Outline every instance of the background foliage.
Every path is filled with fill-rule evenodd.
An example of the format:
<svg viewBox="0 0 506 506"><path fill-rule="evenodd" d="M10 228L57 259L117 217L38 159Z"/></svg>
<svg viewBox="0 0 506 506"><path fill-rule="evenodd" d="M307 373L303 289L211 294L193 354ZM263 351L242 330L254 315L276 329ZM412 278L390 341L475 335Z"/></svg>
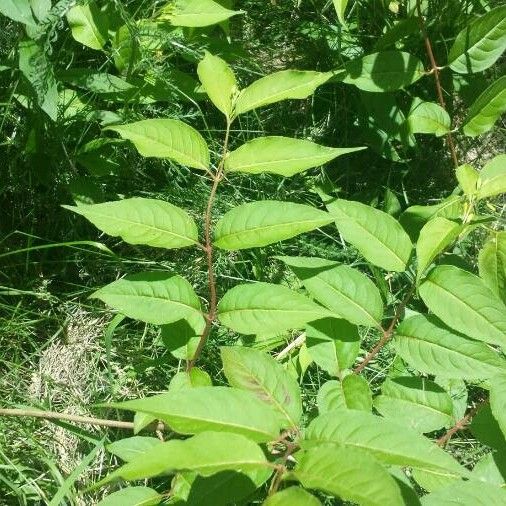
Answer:
<svg viewBox="0 0 506 506"><path fill-rule="evenodd" d="M122 410L95 408L95 404L145 397L166 390L177 373L185 370L185 342L177 343L156 326L115 315L90 294L127 273L165 270L183 274L204 302L208 297L206 264L189 249L167 250L126 243L104 234L60 205L90 204L136 197L162 200L187 210L201 231L210 185L205 173L168 158L144 158L125 139L120 126L149 118L169 118L187 123L204 135L213 160L218 160L226 128L222 112L208 100L196 70L206 51L229 63L242 89L264 75L287 69L335 73L305 99L284 101L240 115L231 128L230 151L259 136L286 136L344 148L367 147L286 179L272 174L234 174L220 186L213 213L216 220L240 204L267 199L309 205L322 212L328 195L369 205L399 219L414 242L425 218L418 206L452 205L452 197L464 191L477 201L470 214L464 211L466 230L448 230L437 261L490 278L478 264L490 266L496 257L488 238L504 229L504 185L476 200L472 168L458 170L459 181L445 135L451 131L459 166L469 164L480 170L504 149L505 137L501 113L504 109L504 27L498 27L491 58L470 71L468 58L458 58L458 34L475 19L502 6L497 1L419 2L440 74L446 113L440 107L414 1L244 2L234 7L245 12L203 27L181 27L181 13L165 2L127 1L89 2L29 0L0 4L1 159L0 294L0 389L3 408L32 407L75 414L129 419ZM492 357L475 341L469 362L451 370L452 356L437 370L421 356L415 363L407 341L411 319L402 322L394 345L384 346L359 376L343 374L382 337L375 328L359 326L360 350L348 349L344 367L335 363L321 338L330 332L321 325L306 328L306 342L282 352L299 337L297 333L242 335L217 326L197 365L219 386L239 382L226 367L235 343L273 352L300 386L305 423L340 404L349 387L352 409L370 411L373 394L375 410L388 419L393 416L438 440L465 415L477 412L490 386L479 382L490 374L485 364L505 357L498 351ZM126 436L122 430L0 417L0 496L6 504L95 504L105 496L103 489L77 493L105 476L123 455L104 451L104 445ZM231 288L248 280L281 285L310 294L328 308L307 279L311 266L298 264L294 257L316 257L354 267L377 285L381 300L366 305L376 320L390 322L400 305L405 316L424 311L424 303L454 330L452 345L471 346L460 333L498 345L489 336L457 326L420 289L405 309L402 303L420 272L412 264L406 272L368 257L363 246L342 229L320 223L324 228L255 249L215 249L215 267L219 299ZM503 438L486 405L480 409L469 430L457 431L445 448L460 464L495 487L504 485ZM341 504L335 495L366 504L365 499L334 491L303 472L321 463L323 455L308 448L294 477L327 504ZM394 401L427 389L430 381L436 403L452 399L438 420L408 415ZM409 474L409 487L420 495L439 489L433 475ZM352 456L374 476L383 476L373 460ZM150 486L162 494L170 489L167 478L151 480ZM353 324L364 325L363 315L341 315ZM265 485L249 501L262 503ZM435 333L430 317L424 321L429 336ZM496 283L496 294L504 300L504 284ZM284 488L287 504L295 504L289 488ZM209 444L223 448L219 433ZM487 504L499 503L493 490ZM425 252L426 268L435 258ZM237 435L236 447L248 444Z"/></svg>

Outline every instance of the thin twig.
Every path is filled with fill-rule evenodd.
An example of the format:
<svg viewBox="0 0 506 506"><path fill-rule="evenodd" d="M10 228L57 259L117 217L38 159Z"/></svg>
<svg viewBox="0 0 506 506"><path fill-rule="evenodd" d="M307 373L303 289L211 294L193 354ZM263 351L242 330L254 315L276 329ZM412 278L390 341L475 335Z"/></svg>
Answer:
<svg viewBox="0 0 506 506"><path fill-rule="evenodd" d="M455 425L448 430L443 436L439 438L436 442L439 446L443 446L447 444L450 440L454 434L461 430L465 430L466 429L477 412L482 406L488 403L488 400L482 401L472 408L469 411L463 418L457 421Z"/></svg>
<svg viewBox="0 0 506 506"><path fill-rule="evenodd" d="M431 66L431 72L434 76L435 84L439 103L442 108L446 110L446 105L440 80L439 69L433 51L431 42L427 32L424 19L422 13L421 4L421 0L416 0L416 6L420 28L424 39L427 54L429 58ZM459 167L459 164L454 141L451 132L447 132L446 139L455 168Z"/></svg>
<svg viewBox="0 0 506 506"><path fill-rule="evenodd" d="M381 338L371 351L367 354L363 360L353 371L356 374L360 374L362 371L368 364L379 352L392 337L396 326L402 316L407 304L411 298L415 290L416 285L413 284L407 294L399 305L391 322L387 329L383 329L383 334Z"/></svg>
<svg viewBox="0 0 506 506"><path fill-rule="evenodd" d="M119 428L133 430L134 424L131 422L103 419L56 412L31 409L6 409L0 408L0 416L31 417L41 418L51 420L61 420L85 424L92 425Z"/></svg>
<svg viewBox="0 0 506 506"><path fill-rule="evenodd" d="M205 242L204 249L207 263L209 296L209 305L205 327L202 333L194 355L187 365L187 370L191 371L199 357L206 343L212 328L213 323L216 318L217 300L216 280L214 271L213 256L212 231L212 212L218 186L223 177L225 158L227 153L230 133L231 122L227 117L227 122L222 154L220 161L213 179L213 184L210 193L204 218L204 228Z"/></svg>
<svg viewBox="0 0 506 506"><path fill-rule="evenodd" d="M286 356L293 350L296 348L300 347L305 343L306 339L306 334L305 332L301 334L296 338L296 339L291 342L282 350L277 354L275 358L278 360L281 360Z"/></svg>

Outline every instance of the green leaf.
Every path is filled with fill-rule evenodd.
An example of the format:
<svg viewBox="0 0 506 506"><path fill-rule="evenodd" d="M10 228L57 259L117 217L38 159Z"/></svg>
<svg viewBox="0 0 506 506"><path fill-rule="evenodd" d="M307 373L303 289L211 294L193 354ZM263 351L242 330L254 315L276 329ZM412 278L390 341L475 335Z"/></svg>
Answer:
<svg viewBox="0 0 506 506"><path fill-rule="evenodd" d="M479 180L477 185L478 187L477 197L481 199L494 196L502 193L506 193L506 154L502 154L496 156L486 164L480 172Z"/></svg>
<svg viewBox="0 0 506 506"><path fill-rule="evenodd" d="M441 265L434 269L420 286L419 291L421 297L429 309L448 326L468 336L478 340L506 347L506 307L484 283L480 278L471 273L450 265Z"/></svg>
<svg viewBox="0 0 506 506"><path fill-rule="evenodd" d="M433 134L437 136L442 136L449 132L451 127L451 121L450 117L444 108L435 103L429 102L424 102L420 100L416 100L411 109L407 118L407 126L411 134L420 133Z"/></svg>
<svg viewBox="0 0 506 506"><path fill-rule="evenodd" d="M208 431L219 431L240 434L258 442L264 442L276 439L279 435L280 423L280 418L274 408L259 399L252 393L234 388L212 386L178 390L146 398L107 405L114 408L141 412L150 414L163 421L176 432L182 434L196 434Z"/></svg>
<svg viewBox="0 0 506 506"><path fill-rule="evenodd" d="M506 437L506 368L502 374L491 379L490 386L490 405L491 411L499 426L504 436Z"/></svg>
<svg viewBox="0 0 506 506"><path fill-rule="evenodd" d="M103 287L94 293L91 297L100 299L108 305L129 317L145 322L159 325L174 322L181 319L189 318L193 320L203 318L201 312L200 301L189 282L180 276L162 272L145 272L128 276Z"/></svg>
<svg viewBox="0 0 506 506"><path fill-rule="evenodd" d="M407 264L410 259L412 250L412 244L408 236L396 219L386 213L362 203L323 196L324 202L330 214L334 217L337 228L344 238L347 241L357 248L362 255L371 263L387 270L402 272L406 269Z"/></svg>
<svg viewBox="0 0 506 506"><path fill-rule="evenodd" d="M151 437L133 436L134 437L125 438L114 442L106 446L106 450L124 461L129 462L135 459L140 455L162 443L158 438Z"/></svg>
<svg viewBox="0 0 506 506"><path fill-rule="evenodd" d="M417 58L407 52L395 51L385 51L372 54L347 62L344 66L346 73L343 82L354 85L360 89L365 91L376 92L383 92L394 91L403 88L412 84L422 77L425 71L422 62Z"/></svg>
<svg viewBox="0 0 506 506"><path fill-rule="evenodd" d="M161 337L164 345L174 357L180 360L191 360L194 356L201 336L205 327L205 321L203 317L192 318L191 321L183 320L172 322L161 327Z"/></svg>
<svg viewBox="0 0 506 506"><path fill-rule="evenodd" d="M320 387L317 397L317 401L319 413L322 414L337 410L348 409L371 412L373 403L371 390L366 380L361 376L355 374L351 374L338 381L332 380L325 383Z"/></svg>
<svg viewBox="0 0 506 506"><path fill-rule="evenodd" d="M0 13L14 21L16 21L28 25L35 25L36 23L33 17L31 8L29 0L2 0L0 3Z"/></svg>
<svg viewBox="0 0 506 506"><path fill-rule="evenodd" d="M336 11L338 19L341 24L341 25L346 26L345 17L345 13L348 2L348 0L333 0L334 7Z"/></svg>
<svg viewBox="0 0 506 506"><path fill-rule="evenodd" d="M225 61L218 57L213 55L206 51L204 57L198 65L197 70L198 75L203 87L209 98L218 109L229 118L232 116L233 106L235 97L238 92L238 85L234 74L232 70Z"/></svg>
<svg viewBox="0 0 506 506"><path fill-rule="evenodd" d="M488 68L494 64L506 48L506 6L499 6L489 11L485 14L474 21L460 32L450 50L449 57L449 65L454 71L462 74L479 72Z"/></svg>
<svg viewBox="0 0 506 506"><path fill-rule="evenodd" d="M459 218L464 212L464 202L462 197L457 195L452 195L440 203L435 205L424 206L416 205L408 208L400 215L399 220L402 225L409 235L412 240L416 241L419 233L424 224L433 217L439 216L454 220Z"/></svg>
<svg viewBox="0 0 506 506"><path fill-rule="evenodd" d="M463 228L461 224L454 222L442 217L435 217L427 222L421 230L416 246L416 252L418 261L417 272L417 279L419 279L437 256L441 253L457 239Z"/></svg>
<svg viewBox="0 0 506 506"><path fill-rule="evenodd" d="M366 506L383 506L387 505L398 506L404 505L399 488L394 479L383 466L369 454L358 449L329 444L316 447L304 452L299 459L293 474L306 488L318 489L347 501Z"/></svg>
<svg viewBox="0 0 506 506"><path fill-rule="evenodd" d="M269 355L264 352L249 348L237 346L221 347L221 356L225 375L230 385L237 388L249 391L262 401L271 405L282 415L288 427L296 427L302 415L302 404L299 386L296 380L286 371L282 365Z"/></svg>
<svg viewBox="0 0 506 506"><path fill-rule="evenodd" d="M242 90L237 100L236 105L235 114L239 115L251 110L280 101L288 99L303 99L314 93L317 87L329 80L332 75L331 72L323 73L312 71L284 70L266 76L256 81L246 88Z"/></svg>
<svg viewBox="0 0 506 506"><path fill-rule="evenodd" d="M478 410L477 414L473 417L469 428L472 434L479 442L499 451L504 453L506 449L506 439L498 423L492 414L490 404L486 404Z"/></svg>
<svg viewBox="0 0 506 506"><path fill-rule="evenodd" d="M305 433L305 441L300 442L303 447L313 446L328 442L335 443L345 447L358 448L368 451L379 460L387 464L397 466L408 466L418 469L439 470L465 476L468 472L462 467L449 455L425 437L402 425L363 411L349 410L338 410L318 416L311 422Z"/></svg>
<svg viewBox="0 0 506 506"><path fill-rule="evenodd" d="M482 505L498 506L506 504L506 491L496 486L486 483L479 483L471 480L469 481L461 481L431 493L425 496L421 499L422 506L431 506Z"/></svg>
<svg viewBox="0 0 506 506"><path fill-rule="evenodd" d="M210 476L222 471L231 470L246 473L265 468L269 465L261 448L255 443L243 435L223 432L204 432L186 440L171 440L160 444L115 471L99 482L96 486L101 486L119 478L130 481L153 477L163 473L173 473L180 470L193 471L203 476Z"/></svg>
<svg viewBox="0 0 506 506"><path fill-rule="evenodd" d="M490 378L506 367L506 362L495 352L484 343L467 338L450 330L438 320L432 316L416 315L405 320L396 328L394 342L397 353L410 365L423 373L436 375L446 378L456 378L468 380L481 380Z"/></svg>
<svg viewBox="0 0 506 506"><path fill-rule="evenodd" d="M141 155L146 157L169 158L183 165L203 170L207 170L209 166L209 149L203 137L194 129L188 125L178 120L166 119L148 119L124 125L109 126L105 130L112 130L120 134L122 138L130 140L135 146Z"/></svg>
<svg viewBox="0 0 506 506"><path fill-rule="evenodd" d="M47 56L47 52L43 46L32 40L21 40L18 47L19 61L19 70L29 82L35 94L37 103L44 112L55 122L58 115L58 89L53 67Z"/></svg>
<svg viewBox="0 0 506 506"><path fill-rule="evenodd" d="M177 0L175 4L171 2L162 10L161 14L157 19L163 21L169 21L173 26L192 27L204 27L220 23L228 19L233 16L244 13L244 11L235 11L226 8L219 3L212 0Z"/></svg>
<svg viewBox="0 0 506 506"><path fill-rule="evenodd" d="M425 433L451 426L453 422L453 405L452 400L445 390L435 383L427 379L418 377L398 377L388 380L383 383L380 395L374 399L374 408L385 417L391 419L404 426L419 432Z"/></svg>
<svg viewBox="0 0 506 506"><path fill-rule="evenodd" d="M466 196L472 196L476 193L479 174L470 164L464 164L457 167L456 172L456 176L460 186Z"/></svg>
<svg viewBox="0 0 506 506"><path fill-rule="evenodd" d="M487 454L478 461L472 470L472 474L475 479L493 484L500 487L505 488L506 482L506 453L492 452Z"/></svg>
<svg viewBox="0 0 506 506"><path fill-rule="evenodd" d="M217 247L228 250L238 250L264 246L297 236L302 233L310 231L332 222L333 218L330 214L310 206L288 202L263 200L251 202L236 207L226 213L217 223L215 229L215 238L214 243Z"/></svg>
<svg viewBox="0 0 506 506"><path fill-rule="evenodd" d="M501 297L506 305L506 232L492 232L491 236L480 251L478 259L479 273L484 282L497 296Z"/></svg>
<svg viewBox="0 0 506 506"><path fill-rule="evenodd" d="M306 345L309 354L316 364L331 375L340 377L343 371L352 366L360 350L360 339L357 327L344 320L335 318L326 318L306 324Z"/></svg>
<svg viewBox="0 0 506 506"><path fill-rule="evenodd" d="M68 70L59 72L58 77L63 81L72 85L95 93L108 95L107 98L118 97L122 100L129 93L136 91L136 87L123 79L111 74L103 72L98 72L94 70L86 68L74 68Z"/></svg>
<svg viewBox="0 0 506 506"><path fill-rule="evenodd" d="M433 471L414 469L411 474L416 483L425 490L431 492L449 486L458 481L461 481L461 478L452 473L441 470L437 471Z"/></svg>
<svg viewBox="0 0 506 506"><path fill-rule="evenodd" d="M336 262L330 262L324 259L309 257L290 257L282 256L277 258L289 266L314 298L336 314L354 324L361 325L380 327L383 314L383 303L378 289L370 279L360 272L346 265L340 265Z"/></svg>
<svg viewBox="0 0 506 506"><path fill-rule="evenodd" d="M506 76L502 76L488 87L475 101L470 107L462 129L466 135L472 137L482 134L490 130L503 113L506 112Z"/></svg>
<svg viewBox="0 0 506 506"><path fill-rule="evenodd" d="M169 391L178 391L190 388L195 388L212 386L212 380L208 373L196 367L192 367L192 369L188 371L181 371L176 373L171 379L169 386Z"/></svg>
<svg viewBox="0 0 506 506"><path fill-rule="evenodd" d="M308 169L322 165L339 156L361 150L366 149L362 147L356 148L333 148L319 145L310 141L278 136L256 138L244 144L229 154L225 161L225 171L230 172L240 172L254 174L258 174L266 172L289 177Z"/></svg>
<svg viewBox="0 0 506 506"><path fill-rule="evenodd" d="M262 506L321 506L321 502L314 496L302 488L294 486L288 488L274 494L275 495L270 496L263 502Z"/></svg>
<svg viewBox="0 0 506 506"><path fill-rule="evenodd" d="M134 487L130 487L124 488L107 496L99 502L97 506L152 506L159 504L162 499L162 496L152 489L147 487L138 486Z"/></svg>
<svg viewBox="0 0 506 506"><path fill-rule="evenodd" d="M274 334L283 332L289 329L296 329L302 327L309 322L333 315L329 311L313 302L304 296L284 286L260 282L258 283L238 285L227 292L221 300L218 306L218 317L222 324L239 333L246 334Z"/></svg>
<svg viewBox="0 0 506 506"><path fill-rule="evenodd" d="M95 1L92 0L85 5L78 5L70 9L67 13L67 20L71 29L73 38L82 44L93 49L102 50L108 38L108 24L107 16L100 11Z"/></svg>
<svg viewBox="0 0 506 506"><path fill-rule="evenodd" d="M187 212L165 201L143 198L132 198L123 200L90 205L81 205L77 207L67 206L63 207L83 216L104 232L115 237L120 237L126 242L132 244L140 244L167 249L191 246L198 243L198 230L194 221Z"/></svg>

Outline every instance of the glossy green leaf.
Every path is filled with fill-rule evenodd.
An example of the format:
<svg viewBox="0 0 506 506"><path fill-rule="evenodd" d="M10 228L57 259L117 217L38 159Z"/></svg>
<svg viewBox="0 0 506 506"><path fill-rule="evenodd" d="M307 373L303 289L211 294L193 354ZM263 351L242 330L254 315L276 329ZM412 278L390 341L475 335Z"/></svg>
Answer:
<svg viewBox="0 0 506 506"><path fill-rule="evenodd" d="M317 365L333 376L340 376L344 370L352 366L358 355L360 348L360 339L357 327L342 319L332 318L326 318L306 324L306 344L309 355Z"/></svg>
<svg viewBox="0 0 506 506"><path fill-rule="evenodd" d="M175 4L171 2L164 8L158 18L159 20L168 21L174 26L191 27L204 27L220 23L228 19L233 16L244 13L244 11L235 11L226 8L218 2L211 0L178 0Z"/></svg>
<svg viewBox="0 0 506 506"><path fill-rule="evenodd" d="M0 3L0 13L9 18L15 21L28 25L34 25L36 24L32 14L32 12L29 0L2 0Z"/></svg>
<svg viewBox="0 0 506 506"><path fill-rule="evenodd" d="M506 367L506 363L500 356L484 343L470 339L452 331L432 316L416 315L403 321L396 329L394 341L396 351L407 363L421 372L447 378L458 378L468 380L481 380L490 378Z"/></svg>
<svg viewBox="0 0 506 506"><path fill-rule="evenodd" d="M188 125L178 120L166 119L148 119L128 124L106 127L120 134L122 138L130 140L135 146L141 155L146 157L169 158L183 165L207 171L209 164L209 151L206 143L202 136L194 129Z"/></svg>
<svg viewBox="0 0 506 506"><path fill-rule="evenodd" d="M345 63L344 67L346 72L343 82L354 85L360 89L365 91L376 92L383 92L394 91L403 88L412 84L422 77L425 71L422 62L416 57L405 52L392 50L394 51L385 51L367 55L361 58Z"/></svg>
<svg viewBox="0 0 506 506"><path fill-rule="evenodd" d="M158 438L154 437L133 436L133 437L126 438L115 441L106 447L108 452L118 457L125 462L129 462L135 459L145 452L162 443Z"/></svg>
<svg viewBox="0 0 506 506"><path fill-rule="evenodd" d="M234 73L227 63L222 59L206 51L204 57L198 65L197 70L198 75L203 87L209 98L218 109L229 118L232 116L233 106L235 96L238 92L238 85Z"/></svg>
<svg viewBox="0 0 506 506"><path fill-rule="evenodd" d="M128 317L142 321L159 325L174 322L178 320L188 318L195 319L202 318L199 299L189 282L180 276L162 272L146 272L128 276L105 286L94 293L91 297L99 299Z"/></svg>
<svg viewBox="0 0 506 506"><path fill-rule="evenodd" d="M321 506L321 502L314 496L302 488L294 486L285 489L270 496L263 502L262 506Z"/></svg>
<svg viewBox="0 0 506 506"><path fill-rule="evenodd" d="M238 285L227 292L221 300L218 306L218 317L222 324L235 331L242 334L276 334L287 330L300 328L310 321L321 319L333 315L328 310L316 304L306 297L284 286L260 282L256 283Z"/></svg>
<svg viewBox="0 0 506 506"><path fill-rule="evenodd" d="M316 300L338 315L352 323L362 325L380 327L383 314L383 303L378 289L370 279L359 271L348 266L314 257L291 257L282 256L276 257L290 267L298 278L302 281L303 285Z"/></svg>
<svg viewBox="0 0 506 506"><path fill-rule="evenodd" d="M268 463L262 450L258 445L246 437L238 434L223 432L204 432L186 440L171 440L160 444L115 471L99 482L98 487L119 478L130 481L153 477L163 473L173 473L180 470L193 471L203 476L210 476L222 471L231 470L246 473L268 467Z"/></svg>
<svg viewBox="0 0 506 506"><path fill-rule="evenodd" d="M346 409L359 410L371 412L373 403L372 393L366 379L361 376L354 374L350 374L339 381L331 380L323 384L318 391L317 400L319 413L322 414L337 410Z"/></svg>
<svg viewBox="0 0 506 506"><path fill-rule="evenodd" d="M336 11L339 22L343 25L346 26L345 17L345 12L347 7L348 1L349 0L333 0L334 7Z"/></svg>
<svg viewBox="0 0 506 506"><path fill-rule="evenodd" d="M271 406L260 400L252 393L234 388L212 386L195 388L172 391L146 398L110 404L114 408L141 412L150 414L165 422L171 429L180 434L196 434L208 431L222 431L246 436L255 441L263 442L272 440L279 436L280 422L279 415Z"/></svg>
<svg viewBox="0 0 506 506"><path fill-rule="evenodd" d="M480 276L489 288L506 303L506 231L501 232L492 232L491 236L480 251L478 259L479 272Z"/></svg>
<svg viewBox="0 0 506 506"><path fill-rule="evenodd" d="M388 471L368 453L358 449L329 444L316 447L303 452L292 475L308 488L321 490L345 500L365 506L383 506L387 505L398 506L404 505L398 485Z"/></svg>
<svg viewBox="0 0 506 506"><path fill-rule="evenodd" d="M425 433L451 426L453 422L453 403L448 393L435 383L427 379L418 377L398 377L385 381L382 386L381 395L374 398L374 408L385 417L394 421L417 432Z"/></svg>
<svg viewBox="0 0 506 506"><path fill-rule="evenodd" d="M135 487L130 487L124 488L107 496L98 503L97 506L153 506L159 504L162 499L162 496L152 489L148 487L137 486Z"/></svg>
<svg viewBox="0 0 506 506"><path fill-rule="evenodd" d="M477 197L481 199L498 195L502 193L506 193L506 154L500 154L495 157L486 164L480 172L479 180L477 185L478 187Z"/></svg>
<svg viewBox="0 0 506 506"><path fill-rule="evenodd" d="M99 9L95 1L92 0L85 5L77 5L71 8L67 13L67 20L71 29L72 35L75 40L88 47L94 49L99 50L103 48L108 38L108 28L107 17Z"/></svg>
<svg viewBox="0 0 506 506"><path fill-rule="evenodd" d="M329 80L332 75L330 72L324 73L312 71L286 70L275 72L256 81L243 90L241 92L237 100L235 114L238 115L257 108L287 99L303 99L314 93L317 87Z"/></svg>
<svg viewBox="0 0 506 506"><path fill-rule="evenodd" d="M366 148L333 148L319 145L307 140L276 136L260 137L246 143L230 153L225 160L225 170L229 172L239 172L257 174L267 172L288 177L314 167L322 165L339 156L361 150Z"/></svg>
<svg viewBox="0 0 506 506"><path fill-rule="evenodd" d="M427 222L423 227L420 232L416 247L416 251L418 263L417 270L417 279L419 279L437 256L444 251L457 239L463 228L461 224L442 217L435 217Z"/></svg>
<svg viewBox="0 0 506 506"><path fill-rule="evenodd" d="M412 106L406 121L407 123L407 127L412 134L420 133L431 134L438 136L444 135L450 131L451 125L451 121L450 117L444 108L437 104L432 102L425 102L418 100Z"/></svg>
<svg viewBox="0 0 506 506"><path fill-rule="evenodd" d="M132 198L123 200L90 205L81 205L77 207L67 206L63 207L83 216L104 232L111 236L120 237L126 242L132 244L140 244L167 249L191 246L198 243L198 230L194 221L187 212L165 201L143 198Z"/></svg>
<svg viewBox="0 0 506 506"><path fill-rule="evenodd" d="M482 134L490 130L503 113L506 112L506 76L502 76L488 87L475 101L470 107L462 129L466 135L472 137Z"/></svg>
<svg viewBox="0 0 506 506"><path fill-rule="evenodd" d="M456 176L460 186L466 196L472 196L476 193L479 174L470 164L463 164L458 166L456 170Z"/></svg>
<svg viewBox="0 0 506 506"><path fill-rule="evenodd" d="M349 410L337 410L319 416L311 422L305 433L305 440L301 442L303 447L315 446L327 442L335 443L342 446L366 450L372 454L379 460L387 464L397 466L407 466L419 469L440 470L458 475L467 475L467 471L462 467L449 455L425 437L402 425L363 411Z"/></svg>
<svg viewBox="0 0 506 506"><path fill-rule="evenodd" d="M504 436L506 437L506 367L501 374L491 379L490 384L490 405L491 411L499 426Z"/></svg>
<svg viewBox="0 0 506 506"><path fill-rule="evenodd" d="M461 481L431 493L425 496L421 499L422 506L452 506L491 505L498 506L506 504L506 490L500 488L487 483L478 483L475 481L471 480L469 481Z"/></svg>
<svg viewBox="0 0 506 506"><path fill-rule="evenodd" d="M412 244L409 237L396 219L382 211L358 202L324 196L323 198L329 212L333 217L337 227L344 239L356 247L363 256L371 263L387 270L397 271L401 272L405 270L411 256Z"/></svg>
<svg viewBox="0 0 506 506"><path fill-rule="evenodd" d="M288 427L293 427L297 426L302 415L302 404L299 386L297 382L285 369L279 362L266 353L255 349L237 346L221 347L221 355L224 373L230 385L237 388L249 391L262 401L271 405L282 415Z"/></svg>
<svg viewBox="0 0 506 506"><path fill-rule="evenodd" d="M500 6L488 11L487 13L476 19L459 33L451 49L448 57L450 68L456 72L463 74L480 72L488 68L496 62L506 48L506 6Z"/></svg>
<svg viewBox="0 0 506 506"><path fill-rule="evenodd" d="M422 299L432 312L447 325L461 333L478 340L506 347L506 305L485 285L481 279L473 274L451 265L442 265L435 268L420 285L419 292Z"/></svg>
<svg viewBox="0 0 506 506"><path fill-rule="evenodd" d="M228 250L238 250L264 246L294 237L302 233L310 231L332 222L332 216L328 213L306 205L288 202L263 200L251 202L236 207L226 213L216 224L214 244L220 248Z"/></svg>

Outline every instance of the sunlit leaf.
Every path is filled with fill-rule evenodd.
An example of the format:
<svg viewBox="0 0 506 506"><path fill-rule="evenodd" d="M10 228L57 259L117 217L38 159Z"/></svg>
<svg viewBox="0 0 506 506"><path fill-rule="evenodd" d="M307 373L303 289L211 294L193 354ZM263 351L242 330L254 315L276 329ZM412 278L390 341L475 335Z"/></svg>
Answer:
<svg viewBox="0 0 506 506"><path fill-rule="evenodd" d="M103 48L108 38L108 25L106 15L100 11L95 1L92 0L85 5L76 5L67 12L67 20L71 29L73 38L84 45L93 49L99 50Z"/></svg>
<svg viewBox="0 0 506 506"><path fill-rule="evenodd" d="M480 251L478 259L479 272L480 276L489 288L506 303L506 231L501 232L492 232L491 236Z"/></svg>
<svg viewBox="0 0 506 506"><path fill-rule="evenodd" d="M153 489L146 487L137 486L133 487L127 487L120 490L109 495L100 501L96 506L153 506L159 504L162 498L160 494Z"/></svg>
<svg viewBox="0 0 506 506"><path fill-rule="evenodd" d="M450 50L448 59L450 67L455 71L462 74L479 72L488 68L496 62L506 47L506 6L498 6L473 21L460 32Z"/></svg>
<svg viewBox="0 0 506 506"><path fill-rule="evenodd" d="M503 193L506 193L506 154L499 154L487 163L480 172L480 173L477 185L478 189L477 195L479 199L490 197Z"/></svg>
<svg viewBox="0 0 506 506"><path fill-rule="evenodd" d="M307 232L332 222L334 218L328 213L306 205L288 202L264 200L243 204L227 212L216 224L214 244L220 248L230 250L237 250L263 246L294 237L302 233Z"/></svg>
<svg viewBox="0 0 506 506"><path fill-rule="evenodd" d="M237 332L244 334L272 334L302 327L309 322L333 315L328 310L316 304L306 297L284 286L266 283L258 283L244 284L234 287L225 294L218 305L218 316L222 324Z"/></svg>
<svg viewBox="0 0 506 506"><path fill-rule="evenodd" d="M372 393L366 379L361 376L354 374L350 374L339 381L332 380L323 384L318 392L317 401L319 413L322 414L342 409L347 409L360 410L370 412L373 404Z"/></svg>
<svg viewBox="0 0 506 506"><path fill-rule="evenodd" d="M444 108L437 104L432 102L424 102L419 100L413 104L407 118L407 125L409 130L412 134L419 133L433 134L437 136L441 136L444 135L450 131L451 123L450 117Z"/></svg>
<svg viewBox="0 0 506 506"><path fill-rule="evenodd" d="M187 27L204 27L220 23L228 19L233 16L244 13L244 11L235 11L226 8L219 3L212 0L177 0L175 3L171 1L167 6L163 8L157 19L165 21L169 21L172 25Z"/></svg>

